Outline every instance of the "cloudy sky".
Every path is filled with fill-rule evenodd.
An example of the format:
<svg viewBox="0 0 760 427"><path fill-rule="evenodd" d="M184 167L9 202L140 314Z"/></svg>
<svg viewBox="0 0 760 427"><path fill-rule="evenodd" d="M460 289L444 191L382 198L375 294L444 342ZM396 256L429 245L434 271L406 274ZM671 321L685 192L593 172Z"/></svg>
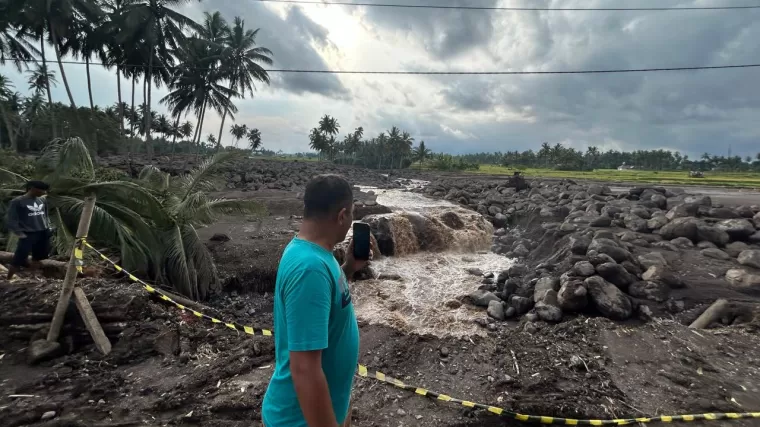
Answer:
<svg viewBox="0 0 760 427"><path fill-rule="evenodd" d="M561 143L582 149L592 144L606 149L675 149L693 157L703 153L748 155L760 151L760 68L724 70L592 75L460 76L273 74L272 86L261 86L254 99L237 100L236 122L261 129L264 147L289 152L308 150L308 132L325 113L338 118L342 135L360 125L372 135L396 125L436 150L456 153L534 149L544 141ZM274 51L275 68L308 69L414 71L538 71L727 65L760 63L760 10L720 11L579 12L563 11L523 12L377 8L341 6L258 3L253 0L217 0L188 4L182 11L199 21L204 11L219 10L229 20L241 15L248 26L261 28L258 43ZM734 0L410 0L402 3L454 5L564 7L726 6L747 3ZM115 76L104 70L93 70L96 103L104 105L116 102ZM67 69L78 104L88 102L83 68L70 64ZM220 118L208 112L203 133L218 132ZM6 67L3 72L13 76L18 90L26 87L25 79ZM66 94L60 84L53 97L63 102ZM166 94L166 89L159 89L155 100ZM122 92L128 100L129 88L126 84ZM225 130L225 144L232 140Z"/></svg>

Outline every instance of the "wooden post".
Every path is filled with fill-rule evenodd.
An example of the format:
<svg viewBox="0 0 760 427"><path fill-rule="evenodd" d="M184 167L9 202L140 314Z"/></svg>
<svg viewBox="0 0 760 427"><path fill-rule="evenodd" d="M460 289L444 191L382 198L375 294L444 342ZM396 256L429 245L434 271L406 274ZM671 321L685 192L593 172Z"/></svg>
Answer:
<svg viewBox="0 0 760 427"><path fill-rule="evenodd" d="M717 321L725 312L729 304L726 299L718 299L701 314L689 327L693 329L701 329L705 328L715 321Z"/></svg>
<svg viewBox="0 0 760 427"><path fill-rule="evenodd" d="M73 291L75 303L88 331L92 337L96 346L101 353L105 355L109 354L111 350L111 344L101 326L83 290L76 286Z"/></svg>
<svg viewBox="0 0 760 427"><path fill-rule="evenodd" d="M69 262L57 305L54 313L50 329L47 336L47 341L54 342L58 340L63 324L65 315L74 287L75 280L77 275L77 259L75 254L75 250L81 239L87 236L96 200L95 196L89 196L85 200L76 235L77 241L72 249Z"/></svg>

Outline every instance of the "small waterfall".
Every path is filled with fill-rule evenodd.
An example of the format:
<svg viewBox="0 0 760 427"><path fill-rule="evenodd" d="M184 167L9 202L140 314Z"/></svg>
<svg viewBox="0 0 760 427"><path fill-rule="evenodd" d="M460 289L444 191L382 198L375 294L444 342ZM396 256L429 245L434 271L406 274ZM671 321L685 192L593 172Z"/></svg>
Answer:
<svg viewBox="0 0 760 427"><path fill-rule="evenodd" d="M404 331L423 334L463 336L482 333L482 329L474 325L473 319L484 316L482 309L474 309L460 303L461 298L479 287L482 278L468 273L467 269L479 269L485 272L498 272L507 268L513 263L510 259L488 252L494 231L491 223L478 213L463 209L449 202L429 199L420 194L395 190L374 190L378 196L376 201L392 209L392 213L368 216L363 220L371 226L382 256L371 263L377 279L357 282L353 287L357 315L365 321L387 325Z"/></svg>

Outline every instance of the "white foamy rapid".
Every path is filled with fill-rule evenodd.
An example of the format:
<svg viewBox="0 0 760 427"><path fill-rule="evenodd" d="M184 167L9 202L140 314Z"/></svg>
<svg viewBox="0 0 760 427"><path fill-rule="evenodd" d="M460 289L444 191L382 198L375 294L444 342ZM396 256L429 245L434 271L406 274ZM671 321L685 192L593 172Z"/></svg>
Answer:
<svg viewBox="0 0 760 427"><path fill-rule="evenodd" d="M353 287L354 302L359 319L374 324L383 324L409 333L462 336L482 334L482 330L473 323L473 319L484 316L483 310L459 304L461 298L479 287L482 277L468 274L467 269L477 268L484 272L498 272L506 269L512 264L513 260L488 252L488 242L484 241L480 252L451 250L446 252L420 252L400 257L386 257L373 261L372 266L378 279L357 282ZM471 215L473 211L466 211L450 202L429 199L420 194L395 190L363 189L376 191L378 203L390 207L393 211L416 212L435 212L446 209Z"/></svg>

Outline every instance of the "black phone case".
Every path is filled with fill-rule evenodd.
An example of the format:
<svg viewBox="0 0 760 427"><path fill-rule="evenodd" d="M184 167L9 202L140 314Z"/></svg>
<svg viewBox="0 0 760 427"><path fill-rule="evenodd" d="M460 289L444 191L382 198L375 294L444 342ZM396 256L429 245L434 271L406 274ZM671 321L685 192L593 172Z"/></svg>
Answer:
<svg viewBox="0 0 760 427"><path fill-rule="evenodd" d="M370 228L368 225L361 223L355 223L353 227L354 255L354 258L358 260L368 260L370 252L370 239L371 241L370 232ZM366 248L366 251L362 250Z"/></svg>

